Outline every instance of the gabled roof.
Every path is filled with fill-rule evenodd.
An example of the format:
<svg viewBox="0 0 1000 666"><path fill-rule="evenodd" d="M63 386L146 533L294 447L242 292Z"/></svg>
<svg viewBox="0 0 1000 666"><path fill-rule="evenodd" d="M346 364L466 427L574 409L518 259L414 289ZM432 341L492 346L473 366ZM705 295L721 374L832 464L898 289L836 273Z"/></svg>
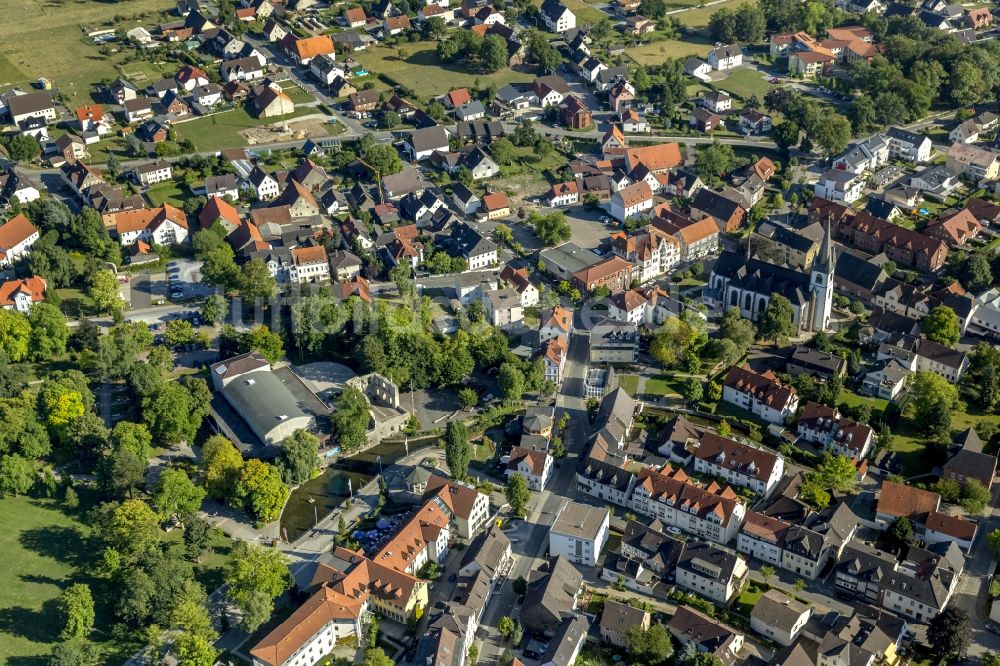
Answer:
<svg viewBox="0 0 1000 666"><path fill-rule="evenodd" d="M447 150L449 143L447 130L442 126L434 126L414 130L406 141L413 147L414 152L420 152L441 149Z"/></svg>
<svg viewBox="0 0 1000 666"><path fill-rule="evenodd" d="M480 497L486 497L474 488L464 484L439 476L434 475L428 482L424 498L438 497L442 500L447 508L455 515L466 520L471 516L475 506Z"/></svg>
<svg viewBox="0 0 1000 666"><path fill-rule="evenodd" d="M165 203L161 207L117 212L109 214L105 217L115 227L118 235L155 228L167 221L171 222L185 229L189 228L187 218L183 211Z"/></svg>
<svg viewBox="0 0 1000 666"><path fill-rule="evenodd" d="M977 524L959 517L946 514L935 511L929 513L925 525L925 529L948 535L959 540L970 540L975 536L977 529Z"/></svg>
<svg viewBox="0 0 1000 666"><path fill-rule="evenodd" d="M21 243L34 234L39 233L39 231L24 214L18 214L9 220L0 227L0 257L7 251Z"/></svg>
<svg viewBox="0 0 1000 666"><path fill-rule="evenodd" d="M753 371L748 367L731 366L723 383L724 387L729 387L741 393L747 393L752 395L759 401L773 408L781 409L785 407L796 394L795 387L785 387L773 372L769 370L762 374Z"/></svg>
<svg viewBox="0 0 1000 666"><path fill-rule="evenodd" d="M734 656L729 654L730 647L738 633L729 627L688 606L679 606L667 626L671 633L695 644L700 650L716 656L723 659L724 663L732 663Z"/></svg>
<svg viewBox="0 0 1000 666"><path fill-rule="evenodd" d="M626 152L626 166L630 171L640 164L644 165L652 171L658 171L681 166L683 161L678 143L663 143L654 145L629 148Z"/></svg>
<svg viewBox="0 0 1000 666"><path fill-rule="evenodd" d="M234 226L238 226L240 222L239 212L223 198L216 196L212 196L199 214L199 222L202 228L207 228L213 224L216 220L222 219Z"/></svg>
<svg viewBox="0 0 1000 666"><path fill-rule="evenodd" d="M876 509L877 513L898 517L906 516L921 524L930 512L937 510L940 504L940 497L938 493L920 489L886 480L882 484Z"/></svg>
<svg viewBox="0 0 1000 666"><path fill-rule="evenodd" d="M575 597L583 582L583 577L577 569L563 557L559 556L545 565L543 569L530 572L527 591L522 609L522 620L526 626L553 626L561 620L563 614L572 610L575 604Z"/></svg>
<svg viewBox="0 0 1000 666"><path fill-rule="evenodd" d="M809 607L776 589L771 589L762 595L751 611L751 618L762 621L769 626L791 633L803 615L811 613Z"/></svg>
<svg viewBox="0 0 1000 666"><path fill-rule="evenodd" d="M282 42L284 45L289 36L291 38L290 43L286 47L297 55L300 60L307 59L336 52L332 39L329 35L322 35L301 39L296 39L290 32Z"/></svg>
<svg viewBox="0 0 1000 666"><path fill-rule="evenodd" d="M6 307L13 306L17 295L24 294L28 296L33 303L41 302L45 301L45 295L47 284L45 280L38 276L30 276L32 277L22 279L10 280L0 284L0 306Z"/></svg>
<svg viewBox="0 0 1000 666"><path fill-rule="evenodd" d="M780 457L763 449L755 448L715 434L711 432L705 432L694 454L695 457L738 474L744 475L766 483L770 478Z"/></svg>

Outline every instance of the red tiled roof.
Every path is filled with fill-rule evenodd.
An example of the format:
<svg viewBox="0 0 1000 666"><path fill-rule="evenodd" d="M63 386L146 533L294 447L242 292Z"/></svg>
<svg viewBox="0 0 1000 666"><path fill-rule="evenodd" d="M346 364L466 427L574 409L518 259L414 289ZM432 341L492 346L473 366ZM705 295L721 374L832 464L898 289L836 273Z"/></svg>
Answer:
<svg viewBox="0 0 1000 666"><path fill-rule="evenodd" d="M130 232L143 230L157 225L166 220L170 221L186 229L188 228L187 218L183 211L165 203L162 207L118 212L105 215L105 224L113 225L119 235Z"/></svg>
<svg viewBox="0 0 1000 666"><path fill-rule="evenodd" d="M510 207L509 201L505 193L501 192L493 192L485 195L482 199L483 206L488 211L493 211L502 210Z"/></svg>
<svg viewBox="0 0 1000 666"><path fill-rule="evenodd" d="M958 517L934 511L928 514L925 525L926 529L945 534L957 539L966 540L971 540L975 535L977 528L977 524Z"/></svg>
<svg viewBox="0 0 1000 666"><path fill-rule="evenodd" d="M652 171L659 171L680 166L684 163L678 143L664 143L650 146L631 148L626 151L626 164L630 171L640 164L643 164Z"/></svg>
<svg viewBox="0 0 1000 666"><path fill-rule="evenodd" d="M328 259L326 251L324 247L320 245L314 246L292 248L291 252L292 258L295 265L301 265L313 263L326 263Z"/></svg>
<svg viewBox="0 0 1000 666"><path fill-rule="evenodd" d="M0 257L3 257L6 251L14 247L28 238L33 234L38 233L38 229L22 214L18 214L0 227Z"/></svg>
<svg viewBox="0 0 1000 666"><path fill-rule="evenodd" d="M920 522L924 521L929 513L937 510L940 503L940 494L889 481L884 481L881 488L876 509L877 513L898 517L907 516Z"/></svg>
<svg viewBox="0 0 1000 666"><path fill-rule="evenodd" d="M785 387L773 372L769 371L762 374L756 373L746 367L732 366L729 370L723 384L741 393L747 393L752 395L759 401L773 408L781 409L786 406L791 398L797 394L793 387Z"/></svg>
<svg viewBox="0 0 1000 666"><path fill-rule="evenodd" d="M14 305L14 296L19 293L25 293L29 295L33 303L44 301L47 284L45 280L38 276L33 276L28 278L7 281L0 284L0 306L8 307Z"/></svg>
<svg viewBox="0 0 1000 666"><path fill-rule="evenodd" d="M199 214L199 222L202 228L207 228L220 218L237 227L240 223L240 219L239 214L235 208L221 197L212 196Z"/></svg>

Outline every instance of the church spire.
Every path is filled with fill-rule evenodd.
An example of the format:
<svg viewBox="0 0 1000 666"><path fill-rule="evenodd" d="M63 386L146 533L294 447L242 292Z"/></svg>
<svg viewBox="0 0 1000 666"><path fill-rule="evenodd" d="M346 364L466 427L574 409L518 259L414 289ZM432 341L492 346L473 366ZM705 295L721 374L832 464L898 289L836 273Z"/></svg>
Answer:
<svg viewBox="0 0 1000 666"><path fill-rule="evenodd" d="M832 273L834 268L833 251L831 236L831 220L828 219L825 226L823 239L819 251L814 270L822 271L828 274Z"/></svg>

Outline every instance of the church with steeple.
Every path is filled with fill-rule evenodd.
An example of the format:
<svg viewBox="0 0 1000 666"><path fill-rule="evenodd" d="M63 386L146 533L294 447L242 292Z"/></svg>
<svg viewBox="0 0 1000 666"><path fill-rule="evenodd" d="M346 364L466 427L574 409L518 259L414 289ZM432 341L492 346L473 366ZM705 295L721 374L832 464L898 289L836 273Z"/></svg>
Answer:
<svg viewBox="0 0 1000 666"><path fill-rule="evenodd" d="M833 303L835 258L830 228L827 224L818 254L809 273L783 265L775 264L751 257L749 243L745 255L729 251L723 252L713 267L703 295L706 304L723 311L733 307L737 307L744 318L756 321L766 308L772 294L780 294L789 300L793 309L793 323L800 334L829 330Z"/></svg>

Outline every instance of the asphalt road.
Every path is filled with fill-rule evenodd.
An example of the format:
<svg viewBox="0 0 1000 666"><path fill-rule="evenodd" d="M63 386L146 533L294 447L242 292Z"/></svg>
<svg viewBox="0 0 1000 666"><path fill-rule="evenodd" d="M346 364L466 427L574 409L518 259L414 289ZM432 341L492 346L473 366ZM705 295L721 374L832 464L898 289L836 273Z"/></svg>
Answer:
<svg viewBox="0 0 1000 666"><path fill-rule="evenodd" d="M523 576L527 580L529 573L541 566L548 549L548 531L561 505L576 495L575 459L583 453L586 441L588 422L583 394L583 384L587 363L587 341L583 332L574 331L571 336L563 382L556 399L557 419L567 412L571 418L563 438L568 455L559 461L555 473L546 490L540 493L532 493L532 504L527 517L517 528L509 533L510 538L517 541L512 548L515 555L515 562L508 577L510 582ZM520 609L516 605L517 597L510 583L506 582L497 592L484 614L477 637L483 641L480 647L480 661L489 664L498 663L505 649L496 625L505 614L517 618ZM521 658L527 664L538 663Z"/></svg>

